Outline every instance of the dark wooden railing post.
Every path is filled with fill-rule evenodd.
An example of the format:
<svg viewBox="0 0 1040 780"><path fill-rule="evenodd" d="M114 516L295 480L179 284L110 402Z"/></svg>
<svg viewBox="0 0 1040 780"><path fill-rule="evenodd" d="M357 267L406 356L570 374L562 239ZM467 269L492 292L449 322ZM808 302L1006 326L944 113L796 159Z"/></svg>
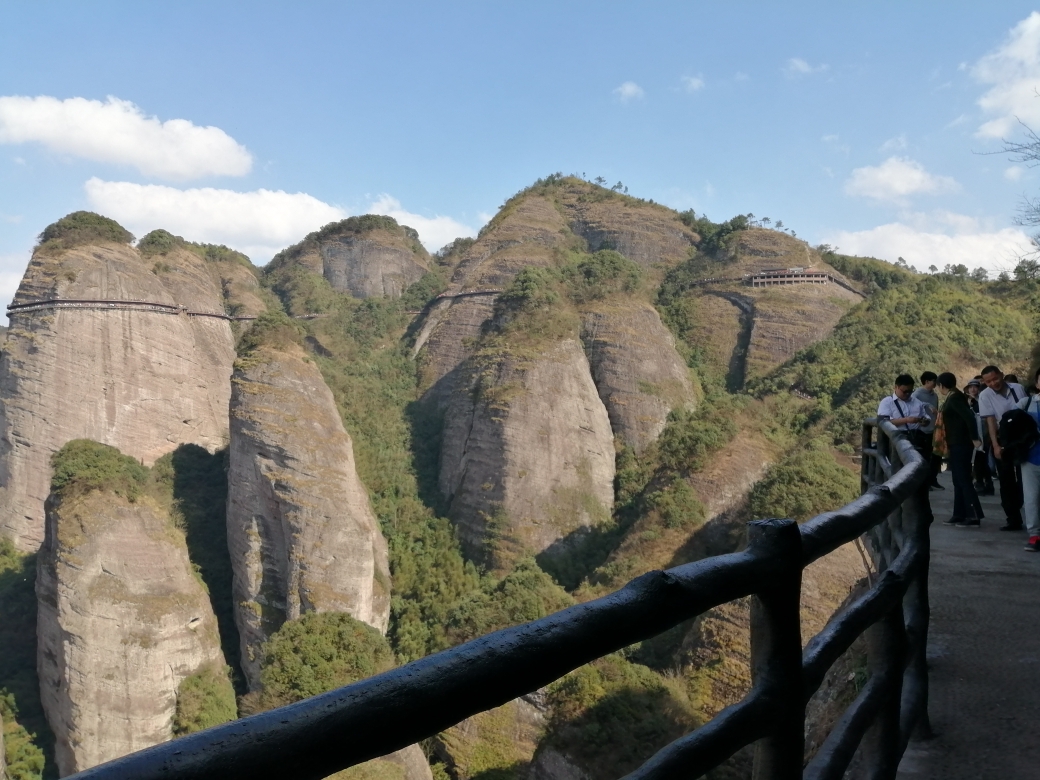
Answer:
<svg viewBox="0 0 1040 780"><path fill-rule="evenodd" d="M902 609L898 606L888 611L884 618L866 632L868 648L868 662L872 678L880 678L886 691L883 702L873 724L863 739L863 753L865 760L868 780L891 780L895 777L903 750L901 740L901 699L903 672L907 649L906 633L903 621Z"/></svg>
<svg viewBox="0 0 1040 780"><path fill-rule="evenodd" d="M932 519L926 492L921 491L903 504L904 522L908 533L920 547L920 561L903 602L903 612L911 657L907 666L903 686L902 725L902 743L904 747L911 736L917 739L928 739L933 736L928 711L928 696L927 637L930 614L928 587L928 575L930 564L930 526Z"/></svg>
<svg viewBox="0 0 1040 780"><path fill-rule="evenodd" d="M767 589L753 596L751 606L751 670L754 687L764 691L770 703L773 724L769 735L759 741L756 747L753 780L800 780L803 766L805 706L802 697L801 631L800 626L801 558L801 536L794 520L773 518L748 523L748 545L758 553L772 557L779 563L777 575Z"/></svg>

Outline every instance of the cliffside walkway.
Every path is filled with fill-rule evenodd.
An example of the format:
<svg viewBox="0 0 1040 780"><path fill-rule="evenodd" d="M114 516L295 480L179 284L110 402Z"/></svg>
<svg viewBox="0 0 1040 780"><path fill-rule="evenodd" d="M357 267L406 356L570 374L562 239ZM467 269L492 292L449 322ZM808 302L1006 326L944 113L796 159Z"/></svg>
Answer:
<svg viewBox="0 0 1040 780"><path fill-rule="evenodd" d="M1029 780L1040 775L1040 554L1024 551L1025 533L999 532L1004 516L997 497L982 497L986 517L980 529L961 529L940 524L952 515L953 489L948 473L939 477L946 490L929 494L936 520L931 530L932 539L930 585L931 615L928 646L931 723L935 738L911 744L900 765L899 780Z"/></svg>
<svg viewBox="0 0 1040 780"><path fill-rule="evenodd" d="M13 303L7 306L7 316L59 309L70 309L112 311L133 311L174 315L185 315L191 317L203 317L219 319L227 321L251 321L257 319L257 315L231 315L224 312L208 312L191 310L182 305L157 302L119 299L41 299L18 303ZM292 316L297 319L315 319L329 316L326 314L312 313Z"/></svg>

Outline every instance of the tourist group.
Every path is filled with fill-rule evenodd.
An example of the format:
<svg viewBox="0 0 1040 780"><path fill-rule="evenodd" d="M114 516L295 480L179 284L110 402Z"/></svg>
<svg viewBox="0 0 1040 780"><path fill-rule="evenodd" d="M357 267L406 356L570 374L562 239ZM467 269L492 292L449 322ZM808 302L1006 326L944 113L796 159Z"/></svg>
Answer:
<svg viewBox="0 0 1040 780"><path fill-rule="evenodd" d="M1040 379L1040 369L1035 372L1028 393L1014 375L1004 375L997 366L988 365L961 389L953 373L921 373L921 387L915 390L915 380L909 373L896 376L893 394L881 400L877 417L886 419L907 434L914 448L931 462L930 490L943 490L937 479L945 459L952 477L954 492L954 514L944 524L961 528L978 527L984 517L979 495L994 495L994 477L999 480L1001 505L1006 518L1001 531L1028 533L1027 550L1040 553Z"/></svg>

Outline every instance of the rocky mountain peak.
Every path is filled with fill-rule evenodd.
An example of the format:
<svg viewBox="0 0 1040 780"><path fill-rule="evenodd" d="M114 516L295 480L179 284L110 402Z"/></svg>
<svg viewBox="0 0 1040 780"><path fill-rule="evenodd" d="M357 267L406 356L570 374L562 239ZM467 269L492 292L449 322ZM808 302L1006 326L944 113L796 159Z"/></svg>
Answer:
<svg viewBox="0 0 1040 780"><path fill-rule="evenodd" d="M171 246L165 254L150 255L111 237L122 229L110 220L73 214L45 230L16 293L0 364L0 530L21 549L33 552L43 540L43 507L48 491L49 459L66 441L84 437L109 444L148 464L183 443L196 443L212 451L226 444L229 381L234 355L234 337L227 312L228 305L252 311L261 305L257 280L243 264L221 276L225 263L210 261L186 246Z"/></svg>
<svg viewBox="0 0 1040 780"><path fill-rule="evenodd" d="M421 278L431 267L431 258L420 242L416 230L399 224L391 217L368 214L332 223L309 235L301 242L279 253L271 262L268 269L276 269L289 264L296 264L313 273L321 274L335 291L348 293L358 298L379 297L398 298L408 286Z"/></svg>

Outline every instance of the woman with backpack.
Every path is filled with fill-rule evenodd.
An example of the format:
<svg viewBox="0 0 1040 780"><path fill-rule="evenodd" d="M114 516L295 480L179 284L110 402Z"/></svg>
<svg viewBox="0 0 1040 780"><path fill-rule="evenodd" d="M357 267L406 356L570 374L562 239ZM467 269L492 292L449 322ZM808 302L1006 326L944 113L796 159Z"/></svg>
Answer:
<svg viewBox="0 0 1040 780"><path fill-rule="evenodd" d="M954 487L954 501L953 516L943 524L960 527L978 527L983 516L981 504L972 479L972 461L975 450L981 446L975 415L968 402L967 396L958 389L955 375L945 371L937 377L937 389L945 399L940 410L941 421L937 426L937 430L941 427L942 433L939 437L944 444Z"/></svg>
<svg viewBox="0 0 1040 780"><path fill-rule="evenodd" d="M1023 496L1023 513L1029 539L1024 549L1033 552L1040 552L1040 441L1030 449L1026 459L1021 465ZM1027 412L1040 427L1040 399L1036 393L1021 400L1017 407ZM1040 368L1033 376L1033 386L1040 390Z"/></svg>

